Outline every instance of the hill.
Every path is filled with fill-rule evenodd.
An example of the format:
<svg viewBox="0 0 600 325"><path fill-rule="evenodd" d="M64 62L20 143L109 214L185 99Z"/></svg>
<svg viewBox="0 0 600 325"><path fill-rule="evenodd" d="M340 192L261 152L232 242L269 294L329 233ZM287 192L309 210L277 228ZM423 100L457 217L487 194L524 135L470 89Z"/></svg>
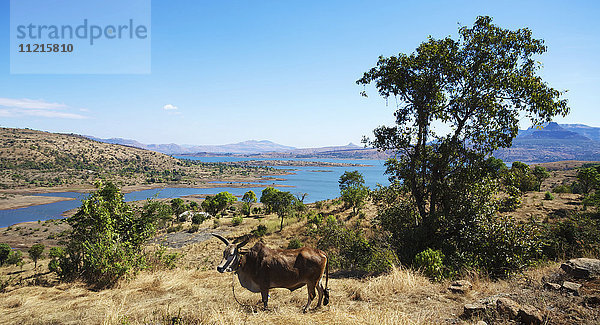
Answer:
<svg viewBox="0 0 600 325"><path fill-rule="evenodd" d="M218 154L258 154L267 152L282 151L287 151L297 149L293 147L282 145L266 140L250 140L237 143L221 145L181 145L172 143L168 144L144 144L135 140L119 138L114 138L104 139L91 136L86 137L100 142L125 145L154 151L170 155L177 154L207 153Z"/></svg>
<svg viewBox="0 0 600 325"><path fill-rule="evenodd" d="M122 145L100 142L73 134L61 134L25 129L0 128L0 189L85 185L90 186L97 179L111 179L123 185L136 185L162 183L185 185L196 185L216 180L233 180L256 179L252 177L272 172L265 168L254 168L229 165L210 164L177 159L158 152Z"/></svg>
<svg viewBox="0 0 600 325"><path fill-rule="evenodd" d="M513 161L520 161L531 163L551 162L565 160L580 160L595 161L600 160L600 142L588 138L585 134L594 134L593 129L600 130L600 128L594 128L590 127L566 128L556 123L550 123L542 128L531 128L520 131L518 136L513 141L513 145L509 148L497 150L494 154L494 156L508 162Z"/></svg>

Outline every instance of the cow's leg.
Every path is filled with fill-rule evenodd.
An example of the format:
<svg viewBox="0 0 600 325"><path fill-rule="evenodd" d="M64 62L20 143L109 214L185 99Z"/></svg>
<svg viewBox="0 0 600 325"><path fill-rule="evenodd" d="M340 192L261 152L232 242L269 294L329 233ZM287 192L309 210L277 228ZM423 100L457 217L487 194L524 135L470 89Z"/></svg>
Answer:
<svg viewBox="0 0 600 325"><path fill-rule="evenodd" d="M319 280L319 282L317 286L318 298L318 302L316 308L319 308L321 306L323 297L324 295L324 289L322 285Z"/></svg>
<svg viewBox="0 0 600 325"><path fill-rule="evenodd" d="M265 311L266 310L268 309L267 304L268 306L269 289L265 289L267 290L261 290L261 294L262 300L264 307Z"/></svg>
<svg viewBox="0 0 600 325"><path fill-rule="evenodd" d="M306 305L303 310L304 313L306 313L309 306L316 295L315 291L316 283L309 283L307 284L308 296L308 301Z"/></svg>

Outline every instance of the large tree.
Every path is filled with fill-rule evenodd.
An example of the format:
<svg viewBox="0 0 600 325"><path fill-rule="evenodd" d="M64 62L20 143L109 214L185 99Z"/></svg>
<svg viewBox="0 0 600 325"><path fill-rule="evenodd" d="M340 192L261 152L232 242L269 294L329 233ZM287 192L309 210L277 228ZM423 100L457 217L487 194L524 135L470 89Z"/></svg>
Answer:
<svg viewBox="0 0 600 325"><path fill-rule="evenodd" d="M562 93L548 86L538 74L541 65L535 60L547 50L543 40L533 38L530 29L507 30L493 25L491 17L478 17L472 27L460 27L458 40L448 37L441 39L430 38L418 46L414 53L380 58L376 66L366 73L356 82L364 86L374 83L381 97L395 97L395 126L381 126L374 130L374 138L366 141L376 148L397 153L396 159L387 161L387 171L395 188L402 193L397 198L409 198L395 208L413 219L412 223L420 228L418 237L426 240L444 239L450 236L460 237L460 217L465 216L476 216L482 213L490 214L489 200L493 186L486 185L495 168L493 160L486 159L496 149L510 146L518 131L520 117L525 116L536 126L550 121L554 116L567 114L569 109ZM390 225L402 224L391 221Z"/></svg>

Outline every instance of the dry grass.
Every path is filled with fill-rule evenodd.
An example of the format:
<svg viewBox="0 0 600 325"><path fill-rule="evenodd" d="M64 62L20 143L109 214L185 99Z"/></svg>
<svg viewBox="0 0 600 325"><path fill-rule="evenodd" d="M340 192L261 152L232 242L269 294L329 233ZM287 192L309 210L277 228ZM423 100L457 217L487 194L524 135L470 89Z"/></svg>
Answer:
<svg viewBox="0 0 600 325"><path fill-rule="evenodd" d="M0 323L39 324L112 324L129 323L133 324L170 323L173 317L180 317L186 323L211 324L287 324L321 323L334 324L410 324L431 322L450 311L445 300L437 293L443 288L412 272L397 268L387 275L369 280L341 279L330 279L331 305L303 315L301 307L306 302L306 290L302 289L290 293L284 289L271 290L270 311L252 311L239 306L233 299L231 289L231 276L220 274L215 271L206 271L177 269L171 271L143 272L134 280L121 284L118 288L97 292L91 291L81 284L62 284L54 287L26 286L0 295ZM241 302L259 305L260 295L247 292L236 283L236 294Z"/></svg>

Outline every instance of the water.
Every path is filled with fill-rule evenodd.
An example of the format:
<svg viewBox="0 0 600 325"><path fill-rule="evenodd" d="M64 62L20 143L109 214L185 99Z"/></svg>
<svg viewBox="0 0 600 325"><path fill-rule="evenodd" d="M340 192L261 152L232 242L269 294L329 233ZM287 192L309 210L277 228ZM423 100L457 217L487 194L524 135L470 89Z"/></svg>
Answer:
<svg viewBox="0 0 600 325"><path fill-rule="evenodd" d="M283 191L288 191L294 194L309 193L304 202L309 203L339 197L338 179L346 171L358 170L364 176L366 185L373 189L378 183L385 185L389 184L387 177L383 174L385 169L383 160L354 160L332 159L273 159L261 159L262 160L296 160L330 162L351 163L357 164L372 165L372 167L341 167L297 166L273 166L277 169L289 171L294 173L290 175L276 176L285 180L281 181L265 180L255 187L245 188L228 187L226 182L217 182L223 184L223 187L207 188L167 188L143 190L125 194L125 201L136 201L154 197L161 198L173 198L191 195L213 195L220 192L227 191L237 196L241 196L249 190L253 190L260 198L260 192L268 185L284 185L293 187L278 187ZM65 201L10 210L0 210L0 227L4 227L21 222L61 218L63 212L79 207L82 199L88 194L72 192L61 192L59 193L52 193L34 194L43 196L75 198L75 200ZM226 157L176 157L181 158L197 160L205 162L229 162L253 160L259 159Z"/></svg>

